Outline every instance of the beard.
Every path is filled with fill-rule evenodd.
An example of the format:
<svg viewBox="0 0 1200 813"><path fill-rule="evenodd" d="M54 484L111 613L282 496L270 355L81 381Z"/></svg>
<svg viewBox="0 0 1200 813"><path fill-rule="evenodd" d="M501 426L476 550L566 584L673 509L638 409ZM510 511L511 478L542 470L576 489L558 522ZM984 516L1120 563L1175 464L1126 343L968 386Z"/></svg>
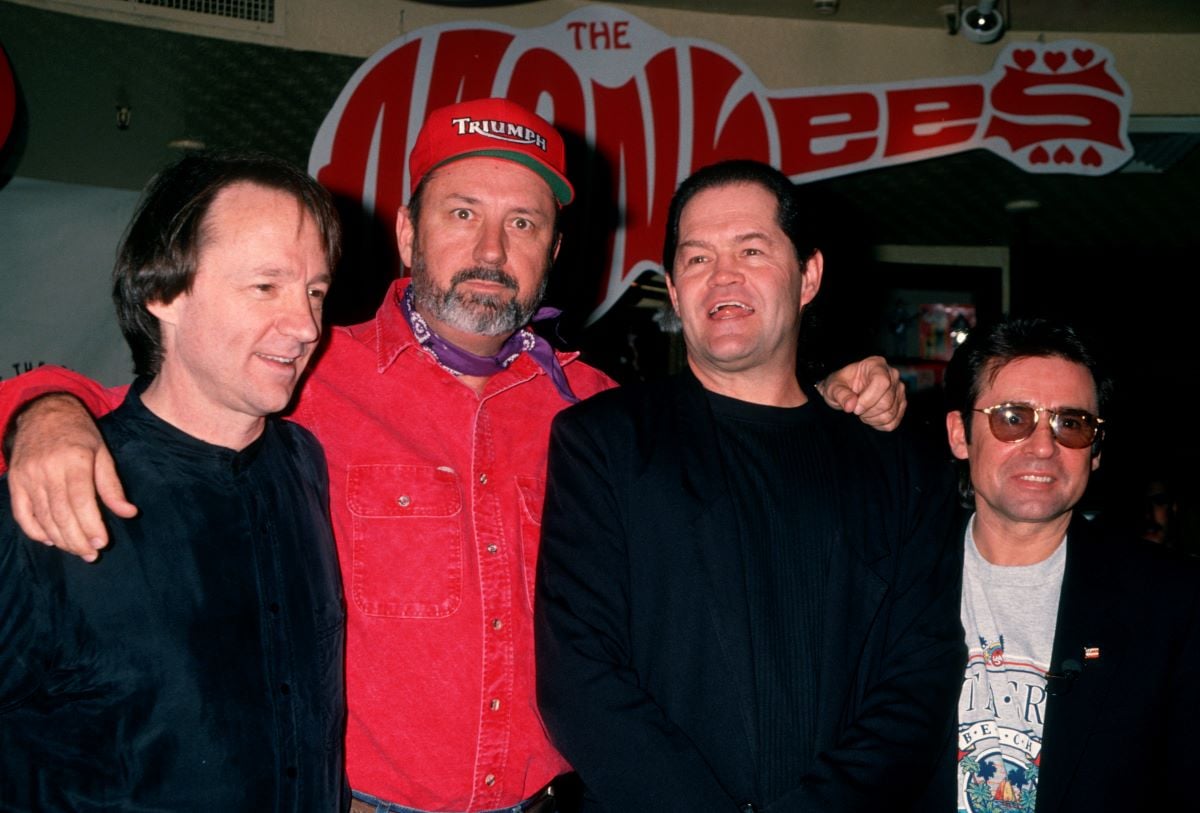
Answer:
<svg viewBox="0 0 1200 813"><path fill-rule="evenodd" d="M521 300L519 284L514 277L500 269L478 266L463 269L455 273L448 288L440 288L428 272L424 256L414 247L414 258L411 270L413 297L417 311L464 332L487 336L508 336L527 324L533 316L545 292L548 281L548 266L543 272L537 289L527 298ZM512 292L512 296L484 294L459 290L459 285L470 280L477 280L500 284Z"/></svg>

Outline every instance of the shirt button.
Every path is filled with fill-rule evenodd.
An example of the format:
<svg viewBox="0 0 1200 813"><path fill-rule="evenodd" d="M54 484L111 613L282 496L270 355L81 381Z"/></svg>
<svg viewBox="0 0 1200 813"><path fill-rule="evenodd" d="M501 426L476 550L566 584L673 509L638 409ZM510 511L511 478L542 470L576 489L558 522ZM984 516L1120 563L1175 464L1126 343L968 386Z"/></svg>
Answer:
<svg viewBox="0 0 1200 813"><path fill-rule="evenodd" d="M488 481L488 477L486 473L481 473L479 477L479 483L486 485Z"/></svg>
<svg viewBox="0 0 1200 813"><path fill-rule="evenodd" d="M499 699L492 699L490 703L490 708L493 712L499 711L501 704Z"/></svg>
<svg viewBox="0 0 1200 813"><path fill-rule="evenodd" d="M284 695L290 695L290 687L288 683L283 683L280 687L280 692Z"/></svg>
<svg viewBox="0 0 1200 813"><path fill-rule="evenodd" d="M496 554L498 550L498 546L495 544L489 544L486 549L489 554Z"/></svg>
<svg viewBox="0 0 1200 813"><path fill-rule="evenodd" d="M484 780L486 785L490 786L489 787L494 785L496 781L496 777L492 774L486 775Z"/></svg>
<svg viewBox="0 0 1200 813"><path fill-rule="evenodd" d="M408 507L411 503L411 498L407 495L402 495L395 500L400 507Z"/></svg>
<svg viewBox="0 0 1200 813"><path fill-rule="evenodd" d="M503 623L501 619L497 618L493 619L491 625L494 630L499 630L503 627Z"/></svg>

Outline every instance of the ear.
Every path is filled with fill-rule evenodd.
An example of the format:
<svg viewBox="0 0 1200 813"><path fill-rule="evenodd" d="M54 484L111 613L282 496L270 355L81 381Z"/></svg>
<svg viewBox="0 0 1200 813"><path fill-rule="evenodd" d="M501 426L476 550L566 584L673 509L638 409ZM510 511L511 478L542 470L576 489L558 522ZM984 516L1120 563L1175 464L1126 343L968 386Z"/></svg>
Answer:
<svg viewBox="0 0 1200 813"><path fill-rule="evenodd" d="M1095 471L1100 467L1101 454L1097 453L1091 457L1091 471Z"/></svg>
<svg viewBox="0 0 1200 813"><path fill-rule="evenodd" d="M415 233L408 206L401 206L397 213L395 228L398 250L404 268L411 269L412 265L412 250Z"/></svg>
<svg viewBox="0 0 1200 813"><path fill-rule="evenodd" d="M164 303L158 300L147 302L145 306L147 311L162 323L168 325L176 325L179 320L179 313L181 301L187 294L181 294L173 299L170 303Z"/></svg>
<svg viewBox="0 0 1200 813"><path fill-rule="evenodd" d="M678 314L679 310L676 290L673 284L671 275L668 273L665 278L668 294L674 311Z"/></svg>
<svg viewBox="0 0 1200 813"><path fill-rule="evenodd" d="M802 308L809 304L815 297L819 290L823 274L823 255L817 249L806 262L802 271L803 275L800 307Z"/></svg>
<svg viewBox="0 0 1200 813"><path fill-rule="evenodd" d="M555 262L557 259L561 245L562 236L561 232L556 235L554 247L551 256L551 263Z"/></svg>
<svg viewBox="0 0 1200 813"><path fill-rule="evenodd" d="M966 437L966 431L964 422L961 412L956 410L946 414L946 426L949 443L952 452L957 459L964 460L968 459L969 449Z"/></svg>

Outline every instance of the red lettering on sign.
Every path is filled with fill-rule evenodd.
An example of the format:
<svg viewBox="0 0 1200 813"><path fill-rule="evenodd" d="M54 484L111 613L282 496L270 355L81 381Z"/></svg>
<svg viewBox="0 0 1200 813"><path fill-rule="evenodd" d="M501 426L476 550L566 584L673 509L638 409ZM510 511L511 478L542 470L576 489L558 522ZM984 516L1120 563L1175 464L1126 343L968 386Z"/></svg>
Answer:
<svg viewBox="0 0 1200 813"><path fill-rule="evenodd" d="M691 171L724 159L737 157L768 161L770 156L767 128L764 113L756 97L748 92L735 106L723 124L718 121L721 111L735 85L744 75L741 69L717 53L692 46L689 50L692 70L693 147Z"/></svg>
<svg viewBox="0 0 1200 813"><path fill-rule="evenodd" d="M609 235L609 256L621 261L618 271L622 279L641 261L659 263L668 207L677 183L676 171L679 159L680 103L678 69L674 51L664 51L652 58L646 67L646 84L650 91L649 108L653 116L652 131L642 116L642 107L636 83L632 80L619 88L607 88L593 81L597 125L596 149L604 158L610 170L611 190L621 210L620 221L625 230L623 246L616 246L616 232ZM653 156L649 154L648 135L653 139Z"/></svg>
<svg viewBox="0 0 1200 813"><path fill-rule="evenodd" d="M797 183L985 147L1028 171L1097 174L1113 171L1133 155L1124 133L1132 101L1107 49L1080 40L1009 45L998 56L996 69L988 75L891 82L853 88L795 89L769 93L736 57L698 41L674 39L617 10L588 4L560 22L527 33L485 23L440 26L406 36L372 59L369 69L358 72L321 127L310 158L310 170L335 193L363 201L382 221L391 218L409 190L402 188L410 137L430 108L498 93L543 113L567 136L582 217L602 209L609 256L593 258L609 270L596 317L620 297L634 273L658 263L668 201L679 182L698 167L735 157L772 161ZM632 35L666 44L632 58ZM586 151L577 139L593 137L596 164L578 163ZM620 210L613 232L607 210L615 198Z"/></svg>
<svg viewBox="0 0 1200 813"><path fill-rule="evenodd" d="M875 95L865 92L853 92L817 96L769 99L781 136L781 171L790 176L866 161L875 151L878 145L879 107ZM828 145L841 142L839 148L829 149Z"/></svg>
<svg viewBox="0 0 1200 813"><path fill-rule="evenodd" d="M997 136L1005 140L1015 152L1034 143L1068 139L1079 139L1122 148L1121 134L1122 112L1114 99L1077 93L1048 91L1046 87L1086 86L1121 96L1124 92L1107 71L1107 62L1101 62L1085 70L1056 74L1039 74L1007 67L1001 80L993 87L990 100L995 113L984 136ZM1031 117L1054 117L1057 121L1042 123L1028 122ZM1067 123L1060 121L1064 117L1076 118L1080 123ZM1008 118L1005 114L1022 116L1024 121Z"/></svg>
<svg viewBox="0 0 1200 813"><path fill-rule="evenodd" d="M950 146L969 141L975 134L983 111L984 95L982 86L977 83L959 85L893 90L886 92L888 118L885 157Z"/></svg>
<svg viewBox="0 0 1200 813"><path fill-rule="evenodd" d="M499 64L514 38L511 34L489 30L462 30L444 32L438 39L433 66L428 85L426 114L431 111L460 101L490 96Z"/></svg>
<svg viewBox="0 0 1200 813"><path fill-rule="evenodd" d="M342 113L332 140L329 163L316 172L316 178L332 192L354 199L373 198L378 212L389 219L405 199L403 188L404 164L408 151L407 135L409 127L409 93L397 93L397 88L410 88L414 81L417 58L422 41L418 40L396 50L383 59L361 80ZM367 168L371 153L371 145L377 126L381 128L375 189L367 189Z"/></svg>
<svg viewBox="0 0 1200 813"><path fill-rule="evenodd" d="M543 94L550 96L553 109L552 121L560 131L582 137L586 126L586 111L585 100L579 78L568 62L556 53L543 48L536 48L523 53L514 67L506 97L532 110L537 110Z"/></svg>
<svg viewBox="0 0 1200 813"><path fill-rule="evenodd" d="M628 40L629 21L610 22L606 21L585 22L572 22L567 24L567 29L572 33L575 50L600 50L629 49L631 46Z"/></svg>

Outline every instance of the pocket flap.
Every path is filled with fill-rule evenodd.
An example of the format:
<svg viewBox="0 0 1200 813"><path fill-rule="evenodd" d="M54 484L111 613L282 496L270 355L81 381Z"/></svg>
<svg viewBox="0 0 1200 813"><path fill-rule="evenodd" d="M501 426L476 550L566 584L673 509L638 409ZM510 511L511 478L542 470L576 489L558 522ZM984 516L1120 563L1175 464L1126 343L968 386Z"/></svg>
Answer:
<svg viewBox="0 0 1200 813"><path fill-rule="evenodd" d="M453 516L461 509L461 492L457 473L446 467L410 465L359 465L349 467L347 486L347 504L352 514L362 517L388 518Z"/></svg>

